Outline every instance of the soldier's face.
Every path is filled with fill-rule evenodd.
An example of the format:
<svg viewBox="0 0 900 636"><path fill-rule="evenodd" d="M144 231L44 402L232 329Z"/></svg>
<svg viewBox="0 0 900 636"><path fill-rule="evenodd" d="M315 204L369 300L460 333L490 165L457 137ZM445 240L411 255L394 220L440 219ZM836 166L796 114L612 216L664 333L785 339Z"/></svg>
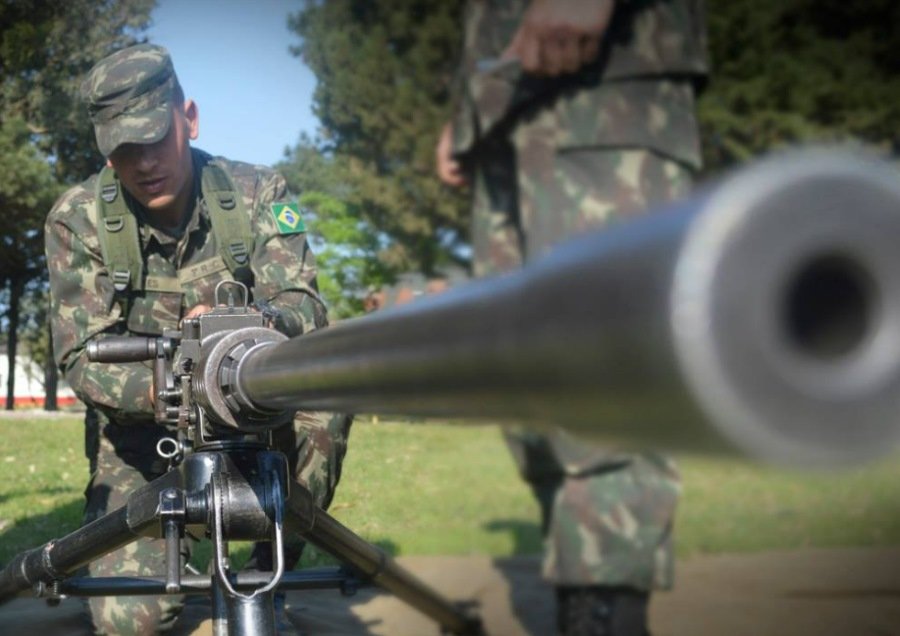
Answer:
<svg viewBox="0 0 900 636"><path fill-rule="evenodd" d="M157 213L178 219L183 214L192 188L193 175L189 141L197 138L199 127L198 112L194 101L187 99L182 108L173 108L173 120L166 137L153 144L124 144L116 148L108 159L108 163L116 172L122 184L131 195L151 213Z"/></svg>

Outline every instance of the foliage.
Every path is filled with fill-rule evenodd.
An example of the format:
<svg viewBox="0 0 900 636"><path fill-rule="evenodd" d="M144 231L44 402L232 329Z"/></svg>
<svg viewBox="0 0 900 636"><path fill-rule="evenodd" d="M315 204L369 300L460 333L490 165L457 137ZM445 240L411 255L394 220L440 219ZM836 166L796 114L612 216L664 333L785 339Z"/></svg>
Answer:
<svg viewBox="0 0 900 636"><path fill-rule="evenodd" d="M21 338L29 357L37 368L44 369L53 363L49 327L49 289L45 286L36 286L26 292L21 307L23 321L20 327ZM44 377L39 377L37 381L44 383Z"/></svg>
<svg viewBox="0 0 900 636"><path fill-rule="evenodd" d="M775 147L799 141L857 140L880 146L883 150L900 149L900 6L892 0L862 0L850 3L834 0L708 0L710 51L713 67L710 85L699 104L707 165L712 168L742 161Z"/></svg>
<svg viewBox="0 0 900 636"><path fill-rule="evenodd" d="M52 158L57 179L68 183L82 179L100 167L102 159L96 151L86 110L79 100L80 83L86 72L99 60L118 49L136 42L136 35L147 26L154 0L69 0L65 2L48 2L41 0L15 0L0 5L0 67L3 73L0 88L0 119L15 115L25 120L40 149Z"/></svg>
<svg viewBox="0 0 900 636"><path fill-rule="evenodd" d="M7 353L11 361L16 359L18 330L20 319L20 300L28 287L40 286L46 278L43 253L42 226L43 215L50 206L58 190L49 165L31 140L31 134L22 118L0 119L0 147L6 151L0 153L0 172L4 177L0 182L0 207L5 213L0 225L0 275L4 287L8 286L6 319L7 337ZM12 373L7 377L7 409L12 407L16 375Z"/></svg>
<svg viewBox="0 0 900 636"><path fill-rule="evenodd" d="M290 25L303 40L295 49L318 77L314 108L321 121L323 138L316 146L333 158L316 177L342 183L347 191L338 196L390 240L380 259L397 270L416 269L432 274L442 259L458 257L467 235L467 205L459 195L439 186L433 174L433 149L436 132L447 115L450 75L460 41L460 0L438 4L414 0L374 3L361 0L332 0L328 2L308 1ZM708 0L707 7L713 73L699 106L707 168L712 171L794 141L854 140L897 152L900 144L900 5L892 0L863 0L851 3L834 0Z"/></svg>
<svg viewBox="0 0 900 636"><path fill-rule="evenodd" d="M379 234L347 200L347 186L336 179L338 171L334 169L334 159L325 157L308 139L304 139L293 149L285 162L278 166L293 191L301 193L299 200L316 256L319 289L326 301L332 318L345 318L361 313L363 297L370 287L379 287L389 274L376 256L384 242Z"/></svg>
<svg viewBox="0 0 900 636"><path fill-rule="evenodd" d="M0 190L0 201L4 214L0 228L5 260L27 261L41 251L40 239L43 218L64 184L82 179L101 165L102 159L96 151L86 110L79 100L80 80L94 63L116 49L135 42L134 33L147 25L154 0L73 0L63 3L50 3L39 0L17 0L0 4L0 168L4 177ZM21 236L37 244L28 254L19 254Z"/></svg>
<svg viewBox="0 0 900 636"><path fill-rule="evenodd" d="M0 286L9 285L7 320L9 355L15 357L20 298L30 288L38 293L47 280L43 259L42 220L64 185L79 181L100 167L102 159L95 148L91 126L79 95L80 82L87 71L100 59L117 49L135 42L137 33L147 26L154 0L69 0L65 2L47 2L43 0L15 0L0 4L0 169L4 177L0 185L0 207L3 211L0 230ZM37 323L32 316L26 316L25 324L36 330L35 343L42 338L43 325ZM14 379L11 375L7 394L12 395Z"/></svg>
<svg viewBox="0 0 900 636"><path fill-rule="evenodd" d="M434 176L434 148L439 130L447 116L450 77L459 42L461 0L437 3L426 0L396 0L376 3L363 0L330 0L326 2L308 2L303 10L289 19L289 26L303 41L292 50L308 64L318 78L313 110L321 121L323 138L317 146L331 157L329 179L341 182L346 190L341 198L350 205L349 210L381 233L386 240L377 257L396 272L415 268L430 274L454 259L467 236L467 218L461 196L441 186Z"/></svg>
<svg viewBox="0 0 900 636"><path fill-rule="evenodd" d="M314 211L309 225L316 251L319 288L328 305L332 317L345 318L361 313L363 298L369 286L383 279L378 262L368 257L376 251L378 237L365 222L350 214L348 205L332 196L321 192L309 191L300 196L299 202L304 209Z"/></svg>
<svg viewBox="0 0 900 636"><path fill-rule="evenodd" d="M0 183L0 209L4 210L0 221L0 265L7 276L16 275L20 276L30 269L38 269L40 265L34 261L40 258L43 247L40 238L44 215L60 191L47 160L33 142L32 137L24 120L19 117L0 119L0 174L4 175Z"/></svg>

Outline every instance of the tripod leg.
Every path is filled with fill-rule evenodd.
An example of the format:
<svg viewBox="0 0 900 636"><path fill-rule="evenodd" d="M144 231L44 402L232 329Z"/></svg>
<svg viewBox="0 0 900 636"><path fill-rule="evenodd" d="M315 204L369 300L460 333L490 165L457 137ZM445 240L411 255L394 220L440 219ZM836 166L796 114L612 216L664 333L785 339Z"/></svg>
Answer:
<svg viewBox="0 0 900 636"><path fill-rule="evenodd" d="M106 554L129 544L154 527L158 530L159 522L156 514L161 490L179 485L177 471L172 471L136 491L129 497L128 504L117 509L56 540L52 540L40 547L17 555L0 573L0 603L37 584L48 584L72 574L80 567Z"/></svg>

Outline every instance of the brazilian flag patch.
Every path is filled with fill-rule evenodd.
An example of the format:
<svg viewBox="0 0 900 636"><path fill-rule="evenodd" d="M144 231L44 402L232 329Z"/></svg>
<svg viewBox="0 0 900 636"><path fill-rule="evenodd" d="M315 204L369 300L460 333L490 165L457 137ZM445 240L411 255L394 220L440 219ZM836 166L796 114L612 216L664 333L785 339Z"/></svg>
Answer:
<svg viewBox="0 0 900 636"><path fill-rule="evenodd" d="M306 230L305 225L300 215L298 203L294 202L279 202L271 204L271 211L279 231L281 235L305 232Z"/></svg>

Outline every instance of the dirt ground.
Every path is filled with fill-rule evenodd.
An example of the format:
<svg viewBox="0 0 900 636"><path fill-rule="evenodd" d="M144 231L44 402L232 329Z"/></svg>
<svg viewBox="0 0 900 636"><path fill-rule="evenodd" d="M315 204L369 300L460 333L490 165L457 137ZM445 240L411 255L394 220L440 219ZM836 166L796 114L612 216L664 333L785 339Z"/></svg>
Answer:
<svg viewBox="0 0 900 636"><path fill-rule="evenodd" d="M655 595L651 608L651 625L654 636L900 636L900 548L807 550L692 558L680 562L676 590ZM496 560L475 556L471 557L406 557L398 561L451 598L476 602L490 636L552 635L554 607L551 588L540 580L537 557L520 557ZM318 635L353 635L436 636L441 632L430 620L383 592L370 588L346 599L334 591L293 592L288 596L289 617L302 632ZM40 634L44 636L80 636L88 633L79 614L79 601L66 599L58 608L47 608L42 601L19 599L0 607L0 634ZM180 619L176 634L197 636L211 634L208 605L201 599L193 599Z"/></svg>

